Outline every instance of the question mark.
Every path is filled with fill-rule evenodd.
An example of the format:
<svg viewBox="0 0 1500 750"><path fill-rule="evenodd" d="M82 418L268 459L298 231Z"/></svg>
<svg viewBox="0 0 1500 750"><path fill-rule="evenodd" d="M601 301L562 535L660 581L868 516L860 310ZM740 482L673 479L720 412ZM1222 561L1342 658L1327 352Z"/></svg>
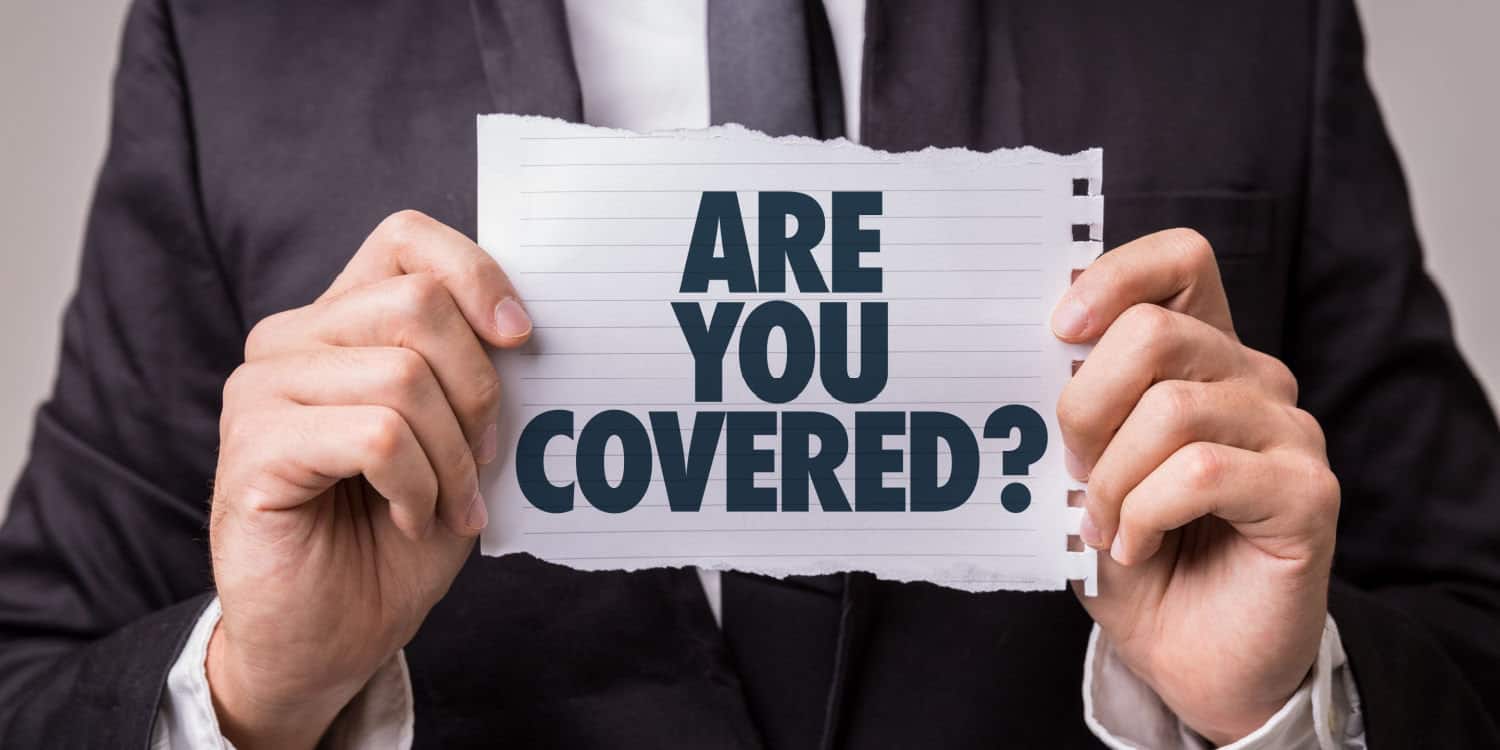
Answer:
<svg viewBox="0 0 1500 750"><path fill-rule="evenodd" d="M1020 430L1020 439L1015 448L1002 452L1002 473L1006 476L1026 475L1031 465L1040 459L1045 452L1048 442L1046 423L1036 411L1023 405L1010 404L996 409L986 420L982 434L987 438L1009 438L1014 430ZM1013 482L1006 485L1001 491L1001 504L1008 512L1019 513L1030 507L1031 493L1024 484Z"/></svg>

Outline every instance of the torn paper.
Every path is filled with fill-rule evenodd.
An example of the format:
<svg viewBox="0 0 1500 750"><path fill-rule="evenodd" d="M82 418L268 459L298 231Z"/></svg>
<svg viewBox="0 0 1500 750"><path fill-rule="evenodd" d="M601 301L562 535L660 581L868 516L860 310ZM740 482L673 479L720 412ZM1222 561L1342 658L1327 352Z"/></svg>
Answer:
<svg viewBox="0 0 1500 750"><path fill-rule="evenodd" d="M735 127L639 134L530 117L495 115L479 119L479 242L507 271L536 326L528 346L494 355L504 385L499 458L482 477L491 520L481 540L484 554L523 553L589 571L684 565L782 575L861 570L886 579L928 581L966 590L1045 590L1094 579L1094 552L1067 549L1082 517L1069 498L1054 407L1079 352L1050 335L1047 319L1075 270L1099 254L1101 151L1059 156L1031 149L976 153L955 148L894 155L847 143L770 137Z"/></svg>

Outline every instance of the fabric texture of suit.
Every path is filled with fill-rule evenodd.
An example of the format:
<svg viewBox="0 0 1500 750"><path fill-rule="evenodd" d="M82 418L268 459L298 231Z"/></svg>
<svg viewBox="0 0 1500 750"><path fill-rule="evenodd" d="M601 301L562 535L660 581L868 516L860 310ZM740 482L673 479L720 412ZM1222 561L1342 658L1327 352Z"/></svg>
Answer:
<svg viewBox="0 0 1500 750"><path fill-rule="evenodd" d="M497 110L581 119L581 104L560 3L544 0L327 2L140 0L129 15L117 77L111 144L89 223L78 290L67 311L56 390L37 415L31 452L0 537L0 747L145 747L166 672L211 591L206 528L222 383L241 360L244 335L263 316L312 301L383 216L415 207L472 235L475 227L475 114ZM1301 404L1323 422L1344 497L1331 603L1362 699L1369 742L1378 747L1500 747L1500 432L1482 392L1455 348L1445 307L1423 269L1401 173L1364 74L1361 33L1350 0L1105 3L870 0L864 59L862 141L878 148L1037 146L1061 152L1104 146L1107 245L1165 226L1195 226L1214 243L1241 339L1286 361L1302 382ZM409 647L418 747L756 748L761 740L695 576L689 571L582 573L528 559L474 556ZM824 748L1097 746L1082 720L1080 677L1090 620L1071 594L978 594L854 577L845 589Z"/></svg>

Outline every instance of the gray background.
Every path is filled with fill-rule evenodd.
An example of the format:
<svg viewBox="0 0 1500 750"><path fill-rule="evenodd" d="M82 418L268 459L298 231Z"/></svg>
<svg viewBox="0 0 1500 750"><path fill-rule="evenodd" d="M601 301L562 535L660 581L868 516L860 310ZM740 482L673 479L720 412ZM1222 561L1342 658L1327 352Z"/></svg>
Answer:
<svg viewBox="0 0 1500 750"><path fill-rule="evenodd" d="M4 270L0 280L0 456L0 514L8 502L9 488L25 456L33 410L49 390L57 354L60 312L73 285L83 220L107 132L108 86L126 0L5 0L0 6L0 174L0 225L4 230ZM1500 391L1500 338L1492 329L1500 318L1500 254L1496 245L1495 181L1500 172L1500 88L1495 79L1500 60L1491 32L1500 26L1500 4L1491 0L1361 0L1370 46L1370 69L1412 186L1419 226L1428 250L1428 265L1452 304L1461 346L1494 398Z"/></svg>

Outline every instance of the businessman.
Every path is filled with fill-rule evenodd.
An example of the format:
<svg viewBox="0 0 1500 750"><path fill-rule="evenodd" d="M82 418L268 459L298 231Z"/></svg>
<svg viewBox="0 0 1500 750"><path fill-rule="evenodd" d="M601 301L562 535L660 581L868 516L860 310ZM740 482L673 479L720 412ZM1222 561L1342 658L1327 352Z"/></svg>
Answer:
<svg viewBox="0 0 1500 750"><path fill-rule="evenodd" d="M1365 79L1359 25L1348 0L1118 3L853 0L512 1L343 3L139 1L129 15L117 78L112 138L89 223L79 288L67 311L60 368L0 536L0 745L7 747L562 747L723 748L1010 747L1483 747L1500 745L1500 429L1454 345L1442 299L1424 273L1398 164ZM1096 345L1056 406L1071 473L1088 482L1082 540L1100 551L1100 595L971 593L854 575L785 579L676 570L585 574L522 557L480 558L473 539L489 522L475 476L496 455L495 408L505 374L492 369L485 349L523 344L533 324L500 268L475 243L473 116L488 111L530 113L639 129L730 123L886 148L1037 146L1059 152L1105 147L1108 253L1077 278L1051 315L1054 336Z"/></svg>

